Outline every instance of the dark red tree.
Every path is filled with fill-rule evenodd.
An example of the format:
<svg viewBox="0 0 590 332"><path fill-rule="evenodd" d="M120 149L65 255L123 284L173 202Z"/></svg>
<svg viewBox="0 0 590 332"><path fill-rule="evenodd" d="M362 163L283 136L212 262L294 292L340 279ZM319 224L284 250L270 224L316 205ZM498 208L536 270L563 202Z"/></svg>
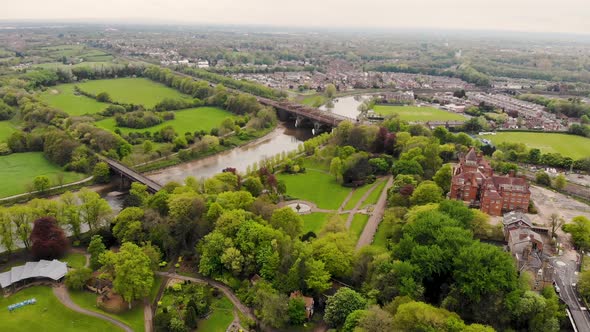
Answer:
<svg viewBox="0 0 590 332"><path fill-rule="evenodd" d="M68 248L68 241L62 228L58 225L57 220L53 217L47 216L49 217L42 217L36 220L35 220L30 237L32 252L37 259L52 259L61 257L65 253Z"/></svg>
<svg viewBox="0 0 590 332"><path fill-rule="evenodd" d="M415 187L411 184L407 184L400 188L399 193L404 196L408 197L412 195L414 191Z"/></svg>

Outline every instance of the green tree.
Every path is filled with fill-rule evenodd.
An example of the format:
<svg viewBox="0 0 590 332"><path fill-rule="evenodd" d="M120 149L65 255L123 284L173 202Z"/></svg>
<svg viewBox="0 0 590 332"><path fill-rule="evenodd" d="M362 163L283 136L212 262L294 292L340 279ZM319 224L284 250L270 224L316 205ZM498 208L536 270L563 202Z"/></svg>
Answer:
<svg viewBox="0 0 590 332"><path fill-rule="evenodd" d="M535 180L536 183L545 186L550 186L551 184L551 179L547 173L543 171L540 171L536 173Z"/></svg>
<svg viewBox="0 0 590 332"><path fill-rule="evenodd" d="M243 188L250 192L252 196L256 197L260 195L261 194L264 187L259 177L255 177L254 176L246 178L242 184Z"/></svg>
<svg viewBox="0 0 590 332"><path fill-rule="evenodd" d="M354 259L354 247L355 243L348 232L342 232L340 233L329 233L322 237L312 242L313 255L315 259L323 261L326 265L326 269L335 277L345 277L351 272L353 259Z"/></svg>
<svg viewBox="0 0 590 332"><path fill-rule="evenodd" d="M40 192L44 192L49 189L50 185L50 181L48 177L46 176L40 175L42 176L36 176L33 181L33 185L36 191Z"/></svg>
<svg viewBox="0 0 590 332"><path fill-rule="evenodd" d="M326 97L331 98L333 98L335 95L337 90L334 84L327 84L325 87L325 93Z"/></svg>
<svg viewBox="0 0 590 332"><path fill-rule="evenodd" d="M186 313L186 315L185 322L187 327L191 329L195 329L197 327L198 319L197 315L193 306L188 306Z"/></svg>
<svg viewBox="0 0 590 332"><path fill-rule="evenodd" d="M121 211L115 219L115 224L113 227L113 235L118 239L120 243L129 242L138 243L142 241L144 236L142 228L142 222L144 215L144 209L137 207L128 207Z"/></svg>
<svg viewBox="0 0 590 332"><path fill-rule="evenodd" d="M107 103L112 101L111 97L110 96L107 92L101 92L96 95L96 100L100 102L107 102Z"/></svg>
<svg viewBox="0 0 590 332"><path fill-rule="evenodd" d="M153 145L152 141L148 140L145 140L142 146L144 154L148 154L152 152L153 150Z"/></svg>
<svg viewBox="0 0 590 332"><path fill-rule="evenodd" d="M272 215L270 220L270 224L273 228L281 230L293 238L297 238L302 233L303 225L303 219L295 212L289 207L285 207L280 209L275 210Z"/></svg>
<svg viewBox="0 0 590 332"><path fill-rule="evenodd" d="M348 315L341 329L342 332L354 332L357 327L358 326L361 319L368 314L368 310L355 310Z"/></svg>
<svg viewBox="0 0 590 332"><path fill-rule="evenodd" d="M101 198L99 194L86 188L80 190L77 196L81 204L79 207L80 210L81 220L86 223L91 231L100 227L106 223L108 217L111 215L112 211L107 201Z"/></svg>
<svg viewBox="0 0 590 332"><path fill-rule="evenodd" d="M324 262L317 260L311 259L306 261L305 265L307 273L305 280L305 282L308 288L316 292L317 295L322 293L331 287L331 275L326 269Z"/></svg>
<svg viewBox="0 0 590 332"><path fill-rule="evenodd" d="M419 184L412 194L410 200L413 205L422 205L430 203L435 203L440 202L443 198L443 190L435 183L431 181L424 181Z"/></svg>
<svg viewBox="0 0 590 332"><path fill-rule="evenodd" d="M93 175L96 182L101 183L108 183L110 180L110 169L107 163L103 162L98 162L95 166L93 170Z"/></svg>
<svg viewBox="0 0 590 332"><path fill-rule="evenodd" d="M571 234L574 245L579 248L586 251L590 249L590 220L583 216L578 216L573 218L571 223L565 224L562 228L564 231Z"/></svg>
<svg viewBox="0 0 590 332"><path fill-rule="evenodd" d="M395 162L392 168L392 173L395 175L403 174L410 175L417 175L421 176L425 173L420 163L415 160L400 160Z"/></svg>
<svg viewBox="0 0 590 332"><path fill-rule="evenodd" d="M80 212L75 195L69 191L67 191L59 197L60 221L68 225L70 230L73 234L75 238L79 238L81 234L81 221Z"/></svg>
<svg viewBox="0 0 590 332"><path fill-rule="evenodd" d="M92 276L92 272L89 268L83 267L84 268L73 269L68 272L65 277L65 285L69 288L75 290L82 290L87 282Z"/></svg>
<svg viewBox="0 0 590 332"><path fill-rule="evenodd" d="M452 178L452 170L450 165L449 164L445 164L434 174L433 181L441 188L442 188L444 193L447 193L450 189L451 182Z"/></svg>
<svg viewBox="0 0 590 332"><path fill-rule="evenodd" d="M290 299L288 305L288 309L289 323L292 325L301 325L305 322L306 318L306 311L305 304L304 300L300 297L295 297Z"/></svg>
<svg viewBox="0 0 590 332"><path fill-rule="evenodd" d="M326 305L324 319L329 326L336 327L343 325L348 315L354 311L364 309L367 303L365 299L358 292L346 287L342 287L334 295L328 298Z"/></svg>
<svg viewBox="0 0 590 332"><path fill-rule="evenodd" d="M556 176L553 182L553 185L555 189L559 190L563 190L567 184L567 180L565 176L562 174L560 174Z"/></svg>
<svg viewBox="0 0 590 332"><path fill-rule="evenodd" d="M0 243L7 251L10 254L16 247L15 238L16 240L16 231L15 226L10 219L10 215L7 209L0 208Z"/></svg>
<svg viewBox="0 0 590 332"><path fill-rule="evenodd" d="M331 174L335 177L338 182L342 182L342 177L343 165L341 160L339 157L335 157L331 160L330 167L330 174Z"/></svg>
<svg viewBox="0 0 590 332"><path fill-rule="evenodd" d="M99 259L101 255L106 251L106 246L104 245L102 237L99 235L93 235L90 242L87 250L90 255L90 267L94 270L98 269L101 265Z"/></svg>

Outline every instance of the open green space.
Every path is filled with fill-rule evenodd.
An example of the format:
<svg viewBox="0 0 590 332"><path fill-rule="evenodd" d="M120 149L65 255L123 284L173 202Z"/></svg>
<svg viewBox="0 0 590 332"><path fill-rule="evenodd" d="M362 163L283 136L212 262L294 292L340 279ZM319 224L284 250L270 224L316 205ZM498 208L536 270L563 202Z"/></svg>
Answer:
<svg viewBox="0 0 590 332"><path fill-rule="evenodd" d="M308 106L314 107L318 107L328 102L328 98L323 95L309 95L311 96L307 96L300 100L300 104L301 103Z"/></svg>
<svg viewBox="0 0 590 332"><path fill-rule="evenodd" d="M372 204L376 204L387 182L386 179L385 181L381 181L381 183L377 184L377 187L368 195L367 199L363 202L363 206L371 205Z"/></svg>
<svg viewBox="0 0 590 332"><path fill-rule="evenodd" d="M347 204L345 205L343 210L352 210L363 196L376 184L369 184L363 186L359 188L356 188Z"/></svg>
<svg viewBox="0 0 590 332"><path fill-rule="evenodd" d="M303 227L303 235L311 231L317 234L322 228L325 225L331 214L325 213L315 212L317 213L313 213L302 215L302 218L304 222Z"/></svg>
<svg viewBox="0 0 590 332"><path fill-rule="evenodd" d="M12 133L16 131L16 129L11 122L7 121L0 121L0 142L5 142Z"/></svg>
<svg viewBox="0 0 590 332"><path fill-rule="evenodd" d="M153 302L158 294L158 292L163 282L163 278L160 276L155 276L154 278L154 282L151 289L150 294L150 300L153 304Z"/></svg>
<svg viewBox="0 0 590 332"><path fill-rule="evenodd" d="M44 157L42 152L28 152L24 153L16 153L4 156L0 156L0 179L2 179L2 185L0 185L0 197L4 197L27 192L27 188L32 182L35 177L42 175L49 177L51 186L59 185L59 174L63 174L63 183L65 184L77 181L82 179L86 176L80 173L68 172L63 171L60 167L52 163Z"/></svg>
<svg viewBox="0 0 590 332"><path fill-rule="evenodd" d="M121 127L117 127L115 119L111 117L94 123L99 127L112 131L118 128L122 133L127 134L131 132L140 132L142 133L148 131L153 133L159 131L163 128L171 125L177 133L182 135L187 132L191 132L192 133L198 130L204 130L208 132L214 127L218 127L225 118L233 117L232 113L216 107L197 107L199 108L194 108L177 111L175 111L175 119L167 121L152 127L137 129Z"/></svg>
<svg viewBox="0 0 590 332"><path fill-rule="evenodd" d="M54 295L50 287L42 286L36 286L22 290L17 293L6 298L0 296L0 331L42 331L46 332L85 331L94 331L98 332L111 331L120 331L118 327L110 323L97 318L84 315L73 311L62 305ZM13 304L21 302L32 298L36 298L37 304L27 305L11 312L7 311L7 306Z"/></svg>
<svg viewBox="0 0 590 332"><path fill-rule="evenodd" d="M99 112L108 107L109 103L102 103L83 95L76 94L74 90L75 84L63 84L54 87L50 87L40 95L40 98L48 104L48 105L61 110L71 115L76 116L86 114L94 114Z"/></svg>
<svg viewBox="0 0 590 332"><path fill-rule="evenodd" d="M140 105L151 108L161 101L166 98L188 98L188 96L164 85L145 78L120 78L116 79L94 80L78 84L81 90L95 95L104 92L108 93L113 101Z"/></svg>
<svg viewBox="0 0 590 332"><path fill-rule="evenodd" d="M381 222L378 227L373 240L372 245L379 247L386 248L387 242L387 237L386 226Z"/></svg>
<svg viewBox="0 0 590 332"><path fill-rule="evenodd" d="M204 319L198 321L197 331L216 332L225 332L228 326L230 325L234 318L233 313L234 306L231 302L227 297L223 296L222 298L216 299L212 302L211 307L212 312Z"/></svg>
<svg viewBox="0 0 590 332"><path fill-rule="evenodd" d="M87 61L81 62L71 65L66 65L60 62L49 62L37 64L33 65L33 68L52 69L65 68L65 67L69 68L78 67L88 67L92 68L101 66L112 65L112 63L107 61L107 58L96 59L99 60L106 60L104 61Z"/></svg>
<svg viewBox="0 0 590 332"><path fill-rule="evenodd" d="M279 174L278 179L285 182L288 194L292 197L313 202L320 208L324 209L337 210L351 190L351 188L344 187L337 183L334 177L329 174L319 171L308 169L305 173L293 175L291 174Z"/></svg>
<svg viewBox="0 0 590 332"><path fill-rule="evenodd" d="M104 311L97 307L96 304L97 294L87 291L70 291L70 296L73 302L82 308L106 315L118 320L128 325L136 332L140 332L145 330L143 304L139 302L135 303L132 309L120 314L112 314Z"/></svg>
<svg viewBox="0 0 590 332"><path fill-rule="evenodd" d="M401 120L418 122L423 121L435 121L466 120L466 118L462 115L446 111L431 107L405 106L376 105L374 108L375 113L380 114L385 116L389 115L398 114Z"/></svg>
<svg viewBox="0 0 590 332"><path fill-rule="evenodd" d="M355 241L359 239L369 219L369 215L357 213L354 216L349 230L352 236L355 240Z"/></svg>
<svg viewBox="0 0 590 332"><path fill-rule="evenodd" d="M503 142L519 143L523 143L529 148L538 148L544 153L559 153L564 156L572 158L575 160L590 156L590 138L572 135L556 133L528 132L497 132L496 135L485 135L480 137L490 140L496 145Z"/></svg>
<svg viewBox="0 0 590 332"><path fill-rule="evenodd" d="M80 253L75 253L73 252L68 254L60 260L68 264L68 266L75 269L84 267L86 263L86 256Z"/></svg>

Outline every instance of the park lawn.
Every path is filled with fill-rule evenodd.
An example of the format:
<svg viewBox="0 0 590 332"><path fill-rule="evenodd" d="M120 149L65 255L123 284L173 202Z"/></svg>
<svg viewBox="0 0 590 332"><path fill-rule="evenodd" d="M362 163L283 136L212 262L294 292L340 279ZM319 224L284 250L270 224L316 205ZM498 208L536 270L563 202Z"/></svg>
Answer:
<svg viewBox="0 0 590 332"><path fill-rule="evenodd" d="M308 157L303 159L303 166L307 169L319 170L322 171L329 172L330 165L330 161L324 161L320 159L312 157Z"/></svg>
<svg viewBox="0 0 590 332"><path fill-rule="evenodd" d="M77 116L87 114L93 114L98 113L107 108L110 104L106 103L102 103L83 95L76 95L74 91L75 84L64 84L49 88L40 95L40 98L49 105L55 108L62 110L70 115Z"/></svg>
<svg viewBox="0 0 590 332"><path fill-rule="evenodd" d="M146 78L119 78L117 79L93 80L78 84L79 88L86 92L96 95L102 92L108 93L113 101L121 103L126 103L140 105L151 108L161 101L166 98L188 98L190 97L162 84L150 80Z"/></svg>
<svg viewBox="0 0 590 332"><path fill-rule="evenodd" d="M383 248L386 248L387 243L387 239L386 226L381 222L378 227L373 240L372 245Z"/></svg>
<svg viewBox="0 0 590 332"><path fill-rule="evenodd" d="M480 137L491 140L496 145L504 142L523 143L529 148L538 148L544 153L559 153L565 157L569 157L575 160L585 158L590 156L590 138L573 135L554 133L530 132L497 132L496 135L485 135Z"/></svg>
<svg viewBox="0 0 590 332"><path fill-rule="evenodd" d="M62 305L54 295L50 287L42 286L36 286L22 290L8 298L0 297L0 331L42 331L46 332L87 331L94 331L98 332L111 331L120 331L118 327L110 323L97 318L84 315L73 311ZM18 303L35 297L37 303L19 308L11 313L7 309L7 305Z"/></svg>
<svg viewBox="0 0 590 332"><path fill-rule="evenodd" d="M138 301L136 302L131 310L120 314L114 314L106 312L97 307L96 304L97 294L87 291L70 291L70 296L73 302L85 309L106 315L118 320L126 324L136 332L140 332L145 330L144 318L143 301Z"/></svg>
<svg viewBox="0 0 590 332"><path fill-rule="evenodd" d="M351 234L355 241L357 241L360 237L368 221L370 216L369 215L357 213L354 216L349 230Z"/></svg>
<svg viewBox="0 0 590 332"><path fill-rule="evenodd" d="M234 318L233 313L234 307L233 303L226 297L224 295L221 299L216 299L212 302L211 307L212 312L204 319L198 321L197 331L212 332L225 332L227 328L232 322Z"/></svg>
<svg viewBox="0 0 590 332"><path fill-rule="evenodd" d="M0 156L0 179L2 179L2 185L0 185L0 198L27 192L27 186L32 183L33 179L37 176L43 175L49 177L51 186L58 185L58 174L63 174L63 183L65 184L77 181L82 179L86 176L80 173L68 172L63 171L59 166L52 163L44 157L42 152L27 152L23 153L15 153L4 156Z"/></svg>
<svg viewBox="0 0 590 332"><path fill-rule="evenodd" d="M329 174L319 171L309 169L304 173L292 175L293 174L279 174L278 179L285 181L287 192L291 197L312 202L316 204L319 208L324 209L337 210L352 189L344 187L337 183L334 177Z"/></svg>
<svg viewBox="0 0 590 332"><path fill-rule="evenodd" d="M76 269L84 267L86 264L86 256L80 253L70 253L63 257L60 261L67 263L69 267Z"/></svg>
<svg viewBox="0 0 590 332"><path fill-rule="evenodd" d="M365 185L359 188L356 188L347 204L345 205L343 210L352 210L356 205L365 193L369 191L375 184L368 184L370 185Z"/></svg>
<svg viewBox="0 0 590 332"><path fill-rule="evenodd" d="M208 132L213 128L218 127L224 119L235 116L232 113L216 107L199 107L179 111L175 111L175 119L147 128L137 129L121 127L117 127L115 119L111 117L100 121L94 122L97 126L114 132L118 128L123 134L127 134L131 132L138 132L142 133L148 131L152 133L157 132L168 126L172 126L176 132L181 135L187 132L193 133L199 130L204 130Z"/></svg>
<svg viewBox="0 0 590 332"><path fill-rule="evenodd" d="M372 205L372 204L376 204L387 182L387 180L382 180L377 186L371 193L363 203L363 206Z"/></svg>
<svg viewBox="0 0 590 332"><path fill-rule="evenodd" d="M380 114L385 116L389 115L398 114L401 120L418 122L423 121L435 121L466 120L464 116L454 113L431 107L406 106L376 105L374 108L375 113Z"/></svg>
<svg viewBox="0 0 590 332"><path fill-rule="evenodd" d="M313 232L317 235L320 230L321 230L328 220L332 214L326 213L315 212L315 213L306 214L301 216L303 220L303 235L309 232Z"/></svg>
<svg viewBox="0 0 590 332"><path fill-rule="evenodd" d="M8 121L0 121L0 142L6 142L9 137L16 131L16 129L13 125L13 124Z"/></svg>

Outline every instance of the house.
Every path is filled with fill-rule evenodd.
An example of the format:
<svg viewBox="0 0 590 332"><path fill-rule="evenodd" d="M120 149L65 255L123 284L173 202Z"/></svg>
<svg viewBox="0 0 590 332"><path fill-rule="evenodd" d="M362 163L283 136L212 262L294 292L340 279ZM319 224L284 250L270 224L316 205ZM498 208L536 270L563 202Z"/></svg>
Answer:
<svg viewBox="0 0 590 332"><path fill-rule="evenodd" d="M541 235L528 228L517 228L508 232L508 248L517 261L518 269L521 270L525 268L535 270L542 268L542 261L541 256L543 251L544 245Z"/></svg>
<svg viewBox="0 0 590 332"><path fill-rule="evenodd" d="M459 165L454 167L449 198L463 201L471 206L478 207L484 212L491 215L498 216L507 211L527 211L530 199L530 192L528 182L523 177L515 177L513 172L506 176L495 175L493 170L481 153L477 153L473 147L461 157Z"/></svg>
<svg viewBox="0 0 590 332"><path fill-rule="evenodd" d="M304 302L305 303L306 317L309 321L313 315L314 311L314 305L315 303L313 298L304 296L302 294L300 291L295 291L290 294L290 299L297 298L301 298Z"/></svg>
<svg viewBox="0 0 590 332"><path fill-rule="evenodd" d="M505 238L508 238L509 232L513 230L518 229L526 228L531 229L532 227L532 223L526 214L517 211L514 211L504 214L503 218L503 222L504 232Z"/></svg>

